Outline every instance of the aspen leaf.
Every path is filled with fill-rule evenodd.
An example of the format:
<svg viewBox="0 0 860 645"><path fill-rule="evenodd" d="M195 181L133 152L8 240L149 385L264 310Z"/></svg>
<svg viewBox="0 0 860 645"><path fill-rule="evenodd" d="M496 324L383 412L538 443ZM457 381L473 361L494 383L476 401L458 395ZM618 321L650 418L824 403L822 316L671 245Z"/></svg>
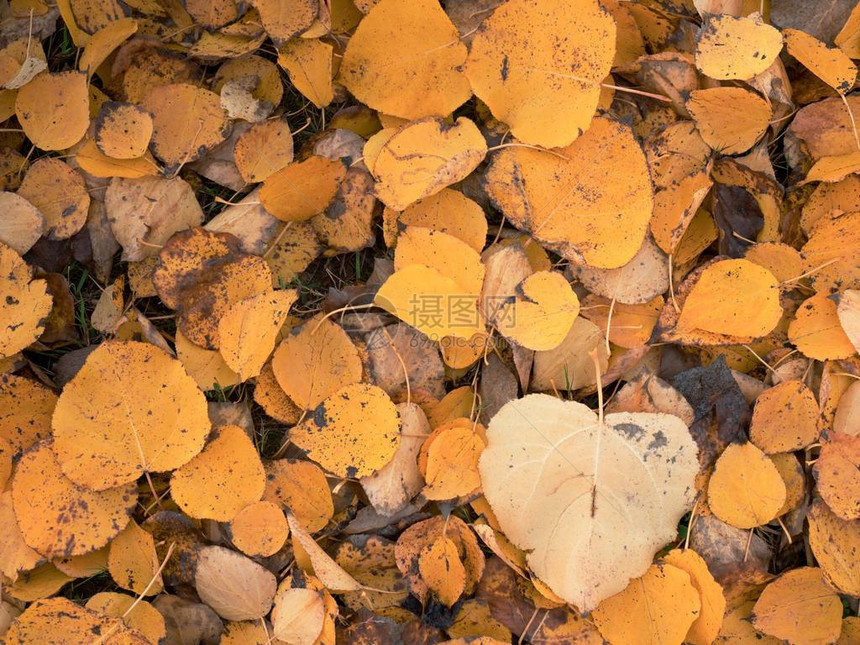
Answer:
<svg viewBox="0 0 860 645"><path fill-rule="evenodd" d="M691 549L680 550L676 549L671 551L662 558L665 563L686 572L690 577L691 583L698 593L700 601L700 611L690 628L684 640L693 645L709 645L714 642L721 628L726 607L726 600L722 588L714 579L708 568L706 561Z"/></svg>
<svg viewBox="0 0 860 645"><path fill-rule="evenodd" d="M315 463L290 459L281 459L265 462L266 484L262 500L279 504L290 511L297 520L310 532L317 532L325 527L334 514L334 508L331 494L325 474Z"/></svg>
<svg viewBox="0 0 860 645"><path fill-rule="evenodd" d="M726 14L707 17L698 36L695 56L697 68L706 75L716 80L747 80L765 71L775 61L782 49L783 39L779 31L763 21L760 15L756 14L750 16L738 17Z"/></svg>
<svg viewBox="0 0 860 645"><path fill-rule="evenodd" d="M243 300L235 304L223 315L218 324L219 350L227 365L234 370L242 381L258 375L274 349L276 338L288 314L289 309L298 297L297 290L283 290L270 293L266 293Z"/></svg>
<svg viewBox="0 0 860 645"><path fill-rule="evenodd" d="M379 470L393 458L399 444L400 419L394 404L385 392L376 386L364 384L353 384L340 388L317 406L305 421L291 429L289 436L290 441L307 452L308 456L330 472L342 477L362 477L370 475Z"/></svg>
<svg viewBox="0 0 860 645"><path fill-rule="evenodd" d="M598 104L602 82L609 73L615 53L616 28L613 18L594 0L579 3L576 12L566 11L566 3L557 0L537 4L516 0L499 7L483 21L473 39L465 70L476 96L486 103L496 118L510 126L512 134L521 141L546 147L566 146L588 129ZM559 121L558 114L563 113L566 117Z"/></svg>
<svg viewBox="0 0 860 645"><path fill-rule="evenodd" d="M339 389L360 381L362 374L362 366L358 351L350 338L340 326L328 319L312 319L290 330L278 346L272 358L272 369L277 382L289 398L302 409L312 409Z"/></svg>
<svg viewBox="0 0 860 645"><path fill-rule="evenodd" d="M305 552L313 567L315 575L325 587L335 593L360 590L361 585L321 548L301 524L297 521L295 517L288 513L287 518L293 540L298 543Z"/></svg>
<svg viewBox="0 0 860 645"><path fill-rule="evenodd" d="M47 283L43 280L31 280L31 270L18 253L5 244L0 243L0 318L3 322L0 328L0 357L8 357L26 348L36 340L45 328L45 321L52 308L52 299L47 290Z"/></svg>
<svg viewBox="0 0 860 645"><path fill-rule="evenodd" d="M94 177L103 178L109 178L116 177L132 179L137 179L157 174L162 170L148 151L141 156L131 159L117 159L106 155L99 150L94 140L89 139L76 149L75 160L80 168Z"/></svg>
<svg viewBox="0 0 860 645"><path fill-rule="evenodd" d="M332 84L332 63L333 47L329 44L318 39L309 39L302 38L289 41L278 50L278 64L288 72L290 79L295 87L318 108L322 108L330 104L334 96Z"/></svg>
<svg viewBox="0 0 860 645"><path fill-rule="evenodd" d="M289 222L300 222L323 212L333 199L346 173L346 168L340 160L332 160L318 156L312 156L305 160L289 164L269 175L264 182L259 194L260 200L267 211L279 219Z"/></svg>
<svg viewBox="0 0 860 645"><path fill-rule="evenodd" d="M115 178L105 192L105 203L112 232L123 248L123 259L127 261L138 261L158 254L158 248L166 244L175 233L201 224L203 220L203 212L190 185L181 178L163 179L159 177L146 177L134 179Z"/></svg>
<svg viewBox="0 0 860 645"><path fill-rule="evenodd" d="M244 553L253 557L258 556L267 557L273 555L283 547L289 534L289 528L283 512L277 504L267 501L258 501L250 504L237 513L231 522L230 527L233 543Z"/></svg>
<svg viewBox="0 0 860 645"><path fill-rule="evenodd" d="M768 454L800 450L813 443L818 437L818 424L819 408L815 396L805 384L797 380L787 380L765 391L757 397L750 429L750 441Z"/></svg>
<svg viewBox="0 0 860 645"><path fill-rule="evenodd" d="M130 341L107 341L89 355L85 364L60 395L53 417L54 448L64 473L78 484L98 490L103 490L134 481L145 472L159 472L174 469L186 463L200 451L210 428L204 396L184 370L181 363L153 345Z"/></svg>
<svg viewBox="0 0 860 645"><path fill-rule="evenodd" d="M234 425L227 425L217 430L215 435L201 453L175 471L171 479L171 495L178 505L189 515L196 518L229 521L245 506L261 499L265 485L265 473L254 445L243 429Z"/></svg>
<svg viewBox="0 0 860 645"><path fill-rule="evenodd" d="M487 428L488 444L479 461L483 490L507 537L519 548L528 551L527 564L552 591L584 611L592 610L600 601L624 589L631 578L644 574L656 550L674 537L678 519L688 510L693 494L693 479L698 468L695 445L684 423L672 415L616 413L602 419L580 403L561 401L548 395L533 394L504 405ZM637 532L625 531L619 527L637 525Z"/></svg>
<svg viewBox="0 0 860 645"><path fill-rule="evenodd" d="M847 520L854 520L860 518L860 457L860 436L851 436L833 432L822 444L821 453L813 469L819 493L833 512L840 517Z"/></svg>
<svg viewBox="0 0 860 645"><path fill-rule="evenodd" d="M582 315L603 330L608 330L609 340L614 344L627 349L632 349L646 344L649 340L664 303L663 299L660 295L648 302L641 304L623 304L589 294L583 302Z"/></svg>
<svg viewBox="0 0 860 645"><path fill-rule="evenodd" d="M30 605L13 623L5 638L8 645L25 645L29 643L79 643L90 642L95 634L103 634L105 645L149 645L149 641L141 634L126 627L119 618L112 618L93 610L81 607L67 598L58 597L39 600Z"/></svg>
<svg viewBox="0 0 860 645"><path fill-rule="evenodd" d="M323 629L325 617L325 607L323 593L309 588L288 588L279 591L275 599L272 617L273 635L281 642L298 645L304 643L315 643Z"/></svg>
<svg viewBox="0 0 860 645"><path fill-rule="evenodd" d="M25 198L15 193L9 192L0 192L0 206L3 210L4 216L0 224L0 241L15 252L22 255L27 253L32 248L42 235L46 227L46 219L36 206Z"/></svg>
<svg viewBox="0 0 860 645"><path fill-rule="evenodd" d="M819 39L805 32L795 29L784 29L783 34L788 53L795 58L828 85L843 95L850 91L857 79L857 67L847 55L837 47L829 47Z"/></svg>
<svg viewBox="0 0 860 645"><path fill-rule="evenodd" d="M487 222L485 214L479 205L458 191L445 187L442 191L414 203L401 212L386 208L383 214L383 232L386 244L392 248L396 245L400 225L423 227L449 234L461 240L480 253L485 246L487 234Z"/></svg>
<svg viewBox="0 0 860 645"><path fill-rule="evenodd" d="M756 94L740 88L728 87L719 87L692 91L686 106L694 119L703 140L712 148L724 154L740 154L750 149L763 135L768 128L771 115L771 108L765 100Z"/></svg>
<svg viewBox="0 0 860 645"><path fill-rule="evenodd" d="M860 385L855 381L840 394L833 421L833 430L840 433L855 436L860 435L860 403Z"/></svg>
<svg viewBox="0 0 860 645"><path fill-rule="evenodd" d="M813 272L809 279L813 287L819 292L835 291L841 289L860 289L860 267L852 259L860 255L860 212L847 214L835 219L823 221L812 230L810 238L801 250L804 272Z"/></svg>
<svg viewBox="0 0 860 645"><path fill-rule="evenodd" d="M708 504L714 515L731 525L739 528L750 529L767 523L774 519L785 502L786 494L785 485L776 467L761 450L751 443L729 445L717 460L715 468L708 485Z"/></svg>
<svg viewBox="0 0 860 645"><path fill-rule="evenodd" d="M381 0L359 24L346 47L339 71L339 80L359 101L382 113L411 120L427 116L447 116L471 96L469 81L460 69L466 60L467 48L460 40L458 32L440 5L432 0L415 0L407 4L394 0Z"/></svg>
<svg viewBox="0 0 860 645"><path fill-rule="evenodd" d="M478 461L486 443L481 436L483 429L479 430L473 426L472 422L467 419L465 424L450 423L440 427L425 443L430 443L426 453L426 464L424 474L427 484L424 490L424 497L433 500L444 500L468 495L480 487L481 481L478 469Z"/></svg>
<svg viewBox="0 0 860 645"><path fill-rule="evenodd" d="M421 264L412 264L397 271L386 280L373 299L376 304L432 339L438 340L447 336L453 336L468 340L482 328L482 318L477 307L477 294L464 293L465 289L458 282L435 269Z"/></svg>
<svg viewBox="0 0 860 645"><path fill-rule="evenodd" d="M625 590L604 600L593 612L594 621L600 632L611 643L641 642L646 643L680 643L684 641L688 631L700 615L700 599L687 571L669 564L655 564L650 567L644 575L631 581Z"/></svg>
<svg viewBox="0 0 860 645"><path fill-rule="evenodd" d="M83 177L68 165L56 159L45 158L37 161L29 168L17 193L36 207L45 218L45 234L50 240L68 239L80 231L86 222L91 200Z"/></svg>
<svg viewBox="0 0 860 645"><path fill-rule="evenodd" d="M237 139L234 149L235 164L243 180L249 183L254 183L263 181L292 162L294 153L293 138L286 119L273 119L254 124Z"/></svg>
<svg viewBox="0 0 860 645"><path fill-rule="evenodd" d="M62 150L70 147L82 139L90 125L89 104L86 74L75 71L55 73L45 71L37 76L18 91L15 101L15 112L27 137L39 148L47 151Z"/></svg>
<svg viewBox="0 0 860 645"><path fill-rule="evenodd" d="M30 602L49 597L58 592L73 579L63 573L49 562L45 562L34 569L21 576L11 585L7 589L6 593L11 597L22 602Z"/></svg>
<svg viewBox="0 0 860 645"><path fill-rule="evenodd" d="M130 514L137 501L136 487L131 484L95 491L76 484L62 473L50 441L42 441L23 454L12 478L12 493L15 512L22 535L29 546L48 558L79 555L105 546L109 540L118 534L129 521Z"/></svg>
<svg viewBox="0 0 860 645"><path fill-rule="evenodd" d="M446 606L451 607L459 598L464 588L466 577L465 568L461 562L457 545L449 538L443 536L422 550L418 562L420 574L431 591L435 593Z"/></svg>
<svg viewBox="0 0 860 645"><path fill-rule="evenodd" d="M412 265L424 265L455 281L462 289L462 294L480 294L485 271L479 254L459 239L451 235L426 228L409 226L399 236L394 262L394 270L398 271Z"/></svg>
<svg viewBox="0 0 860 645"><path fill-rule="evenodd" d="M166 637L165 618L152 605L145 601L136 602L135 598L125 594L108 592L101 592L92 596L86 603L86 608L107 616L121 619L127 627L140 633L151 643L157 643Z"/></svg>
<svg viewBox="0 0 860 645"><path fill-rule="evenodd" d="M587 131L573 143L552 153L536 149L520 147L507 148L495 153L486 174L487 192L494 205L519 229L529 233L538 241L556 248L560 254L576 262L607 269L621 267L631 260L642 245L653 210L653 190L644 153L629 127L603 117L596 117ZM624 183L616 180L620 172L625 178Z"/></svg>
<svg viewBox="0 0 860 645"><path fill-rule="evenodd" d="M803 262L799 252L792 247L781 243L766 242L752 245L746 251L744 258L767 269L781 282L792 279L803 273Z"/></svg>
<svg viewBox="0 0 860 645"><path fill-rule="evenodd" d="M539 351L551 350L561 344L569 332L580 310L579 301L568 282L559 272L541 271L531 275L517 285L515 299L504 302L501 306L496 326L500 333L507 338L528 349Z"/></svg>
<svg viewBox="0 0 860 645"><path fill-rule="evenodd" d="M102 104L95 122L93 140L100 151L109 157L122 160L133 159L141 157L147 152L148 146L153 134L153 124L152 117L140 107L133 103L109 102Z"/></svg>
<svg viewBox="0 0 860 645"><path fill-rule="evenodd" d="M403 576L397 566L395 556L395 544L387 539L374 535L357 535L349 538L338 546L335 556L336 562L356 580L367 587L357 592L348 592L341 597L349 608L357 610L366 606L368 601L378 609L396 606L409 596L405 588Z"/></svg>
<svg viewBox="0 0 860 645"><path fill-rule="evenodd" d="M153 129L151 148L155 156L170 167L175 167L198 159L203 153L224 141L229 133L229 123L218 94L203 88L187 83L176 83L153 87L140 105L152 115Z"/></svg>
<svg viewBox="0 0 860 645"><path fill-rule="evenodd" d="M268 614L272 606L277 586L275 576L267 570L252 560L227 548L213 545L201 547L199 551L195 575L195 586L200 599L212 608L220 617L230 620L257 620Z"/></svg>
<svg viewBox="0 0 860 645"><path fill-rule="evenodd" d="M854 596L860 592L860 573L854 565L860 552L860 521L842 519L832 512L822 500L815 500L807 516L809 523L809 538L810 546L817 562L828 581L841 592Z"/></svg>
<svg viewBox="0 0 860 645"><path fill-rule="evenodd" d="M266 31L275 41L286 41L306 31L312 24L317 15L319 8L317 3L313 0L254 0L253 5L259 12L259 17Z"/></svg>
<svg viewBox="0 0 860 645"><path fill-rule="evenodd" d="M798 508L805 499L807 491L806 475L800 463L794 454L790 452L767 455L776 467L786 487L786 500L778 512L779 517Z"/></svg>
<svg viewBox="0 0 860 645"><path fill-rule="evenodd" d="M807 357L820 360L847 358L855 354L856 350L840 324L838 313L837 304L824 293L819 293L809 298L801 304L788 328L788 339Z"/></svg>
<svg viewBox="0 0 860 645"><path fill-rule="evenodd" d="M371 170L376 181L375 194L386 206L401 211L418 200L433 195L448 186L464 179L481 163L487 152L487 145L483 136L474 123L465 117L459 117L453 125L447 125L439 118L426 118L415 121L398 130L381 148Z"/></svg>
<svg viewBox="0 0 860 645"><path fill-rule="evenodd" d="M141 528L133 520L111 541L108 559L108 569L113 579L120 587L136 594L153 595L160 593L163 589L163 582L160 574L156 575L159 565L153 537L150 533Z"/></svg>
<svg viewBox="0 0 860 645"><path fill-rule="evenodd" d="M697 329L718 334L758 337L768 334L778 323L782 315L782 309L779 303L779 286L775 277L767 270L746 260L721 260L707 267L687 297L678 321L679 328L683 330Z"/></svg>
<svg viewBox="0 0 860 645"><path fill-rule="evenodd" d="M137 32L139 24L136 20L129 18L121 18L111 21L93 34L88 40L78 62L78 68L91 78L101 64L127 39Z"/></svg>
<svg viewBox="0 0 860 645"><path fill-rule="evenodd" d="M804 567L787 571L765 589L754 606L751 621L756 630L797 644L832 643L838 638L842 625L842 606L837 593L825 582L820 568Z"/></svg>
<svg viewBox="0 0 860 645"><path fill-rule="evenodd" d="M405 578L410 592L425 604L431 590L421 576L419 565L421 555L426 548L444 536L455 543L466 573L466 579L462 595L468 596L473 593L484 571L485 560L475 535L464 522L452 514L447 518L436 516L416 523L401 533L395 546L395 558L397 567Z"/></svg>

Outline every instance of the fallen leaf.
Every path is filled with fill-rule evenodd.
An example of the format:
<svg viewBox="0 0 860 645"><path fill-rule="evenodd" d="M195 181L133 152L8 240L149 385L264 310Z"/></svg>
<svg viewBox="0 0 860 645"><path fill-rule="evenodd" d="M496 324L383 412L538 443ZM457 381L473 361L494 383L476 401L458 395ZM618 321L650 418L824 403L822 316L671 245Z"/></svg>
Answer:
<svg viewBox="0 0 860 645"><path fill-rule="evenodd" d="M507 404L492 420L487 431L489 442L479 462L483 489L507 537L520 548L528 551L527 561L531 569L557 594L586 612L625 587L631 578L644 574L655 552L675 535L677 522L691 504L694 476L698 469L695 444L680 419L669 415L616 413L600 418L580 403L562 401L539 393ZM568 546L583 538L588 548L573 551ZM640 528L634 533L617 528L632 523ZM673 454L671 467L666 459L669 453ZM539 490L554 491L541 496Z"/></svg>
<svg viewBox="0 0 860 645"><path fill-rule="evenodd" d="M210 545L200 549L195 575L196 583L195 587L200 598L223 618L230 620L257 620L268 614L272 607L277 585L274 575L252 560L225 547Z"/></svg>
<svg viewBox="0 0 860 645"><path fill-rule="evenodd" d="M54 448L64 473L79 485L104 490L134 481L144 473L171 470L185 464L199 452L210 429L204 396L179 362L152 345L129 341L107 341L92 352L84 365L60 395L53 418Z"/></svg>
<svg viewBox="0 0 860 645"><path fill-rule="evenodd" d="M580 3L577 13L565 11L565 3L555 0L537 5L521 0L517 0L498 7L481 25L474 36L465 70L476 96L486 103L496 118L510 126L512 134L521 141L546 147L566 146L588 129L597 106L602 82L609 73L615 54L616 29L613 18L593 0ZM567 116L561 121L557 118L559 111Z"/></svg>

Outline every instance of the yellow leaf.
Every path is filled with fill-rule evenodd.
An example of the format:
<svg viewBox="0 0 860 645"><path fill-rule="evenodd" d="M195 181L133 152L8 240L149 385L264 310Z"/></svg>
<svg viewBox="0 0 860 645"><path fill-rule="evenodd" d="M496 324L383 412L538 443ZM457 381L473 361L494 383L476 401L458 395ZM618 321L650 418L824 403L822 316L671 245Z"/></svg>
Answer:
<svg viewBox="0 0 860 645"><path fill-rule="evenodd" d="M240 511L233 519L230 524L230 530L233 544L243 552L252 557L266 557L274 555L283 547L289 534L289 527L284 513L278 505L269 501L261 501L251 503Z"/></svg>
<svg viewBox="0 0 860 645"><path fill-rule="evenodd" d="M379 289L374 299L375 304L396 316L433 340L440 340L448 335L468 340L477 332L483 329L483 319L477 307L478 295L468 293L459 283L435 269L419 264L412 264L396 272L387 279Z"/></svg>
<svg viewBox="0 0 860 645"><path fill-rule="evenodd" d="M610 71L615 53L616 26L613 18L594 0L581 0L572 12L565 0L549 0L539 3L522 0L512 0L498 7L481 25L472 42L466 69L473 91L490 109L495 117L511 127L511 133L521 141L546 147L566 146L588 129L600 98L601 84Z"/></svg>
<svg viewBox="0 0 860 645"><path fill-rule="evenodd" d="M140 107L132 103L125 103L109 101L102 104L95 122L93 140L100 151L107 156L116 159L128 160L139 158L146 154L148 146L153 134L153 122L151 116Z"/></svg>
<svg viewBox="0 0 860 645"><path fill-rule="evenodd" d="M495 324L499 332L507 338L528 349L539 351L552 350L561 344L570 331L579 313L580 307L579 300L568 282L561 273L549 271L540 271L531 275L517 285L515 297L500 304L500 309Z"/></svg>
<svg viewBox="0 0 860 645"><path fill-rule="evenodd" d="M552 152L520 147L507 148L495 153L485 177L489 197L513 225L526 232L572 261L602 268L618 268L631 260L642 245L653 210L653 191L645 157L630 128L604 117L596 117L587 132L570 145Z"/></svg>
<svg viewBox="0 0 860 645"><path fill-rule="evenodd" d="M669 564L653 564L643 576L632 580L625 590L603 601L594 611L593 618L601 634L611 643L646 643L656 645L667 643L680 643L684 641L688 631L700 615L700 604L699 595L686 571Z"/></svg>
<svg viewBox="0 0 860 645"><path fill-rule="evenodd" d="M792 643L832 643L838 638L842 627L842 604L837 593L825 582L820 569L811 567L789 570L765 588L753 609L750 621L757 630Z"/></svg>
<svg viewBox="0 0 860 645"><path fill-rule="evenodd" d="M5 636L8 645L25 645L29 643L47 643L60 638L69 643L83 643L92 641L94 634L111 635L105 642L111 645L150 645L150 641L141 634L126 627L119 618L111 618L93 610L81 607L67 598L57 597L38 601L29 606L15 621Z"/></svg>
<svg viewBox="0 0 860 645"><path fill-rule="evenodd" d="M152 115L153 127L151 148L156 157L172 168L177 168L182 164L196 160L209 149L223 142L229 133L229 122L221 104L219 94L190 83L172 83L151 88L140 105Z"/></svg>
<svg viewBox="0 0 860 645"><path fill-rule="evenodd" d="M738 154L748 151L763 136L768 127L772 113L770 105L759 95L741 88L729 87L717 87L692 91L686 106L695 121L703 140L713 149L727 155Z"/></svg>
<svg viewBox="0 0 860 645"><path fill-rule="evenodd" d="M331 202L346 174L346 168L340 160L332 160L319 156L312 156L303 161L292 163L269 175L264 182L259 194L260 200L268 212L279 219L289 222L300 222L323 212Z"/></svg>
<svg viewBox="0 0 860 645"><path fill-rule="evenodd" d="M312 409L340 388L361 381L362 363L357 349L343 328L330 320L315 317L292 329L279 344L272 359L272 369L277 382L289 398L302 409Z"/></svg>
<svg viewBox="0 0 860 645"><path fill-rule="evenodd" d="M708 503L711 510L718 518L737 528L749 529L768 523L776 517L786 500L786 487L776 467L761 450L751 443L729 445L717 460L714 471L708 483Z"/></svg>
<svg viewBox="0 0 860 645"><path fill-rule="evenodd" d="M290 308L299 296L295 289L266 293L243 300L233 305L222 317L218 324L219 350L226 364L235 371L241 381L258 376L275 347L275 341L287 317Z"/></svg>
<svg viewBox="0 0 860 645"><path fill-rule="evenodd" d="M50 441L42 441L25 453L17 465L12 481L12 493L15 512L22 535L29 546L48 558L79 555L105 546L109 540L118 534L128 522L132 510L137 502L136 487L132 484L96 491L78 485L62 473ZM62 533L57 530L58 525L63 527Z"/></svg>
<svg viewBox="0 0 860 645"><path fill-rule="evenodd" d="M364 384L353 384L339 389L317 406L303 422L290 430L288 439L298 447L307 452L308 456L330 472L342 477L363 477L376 472L393 458L400 440L400 421L395 405L384 391L376 386Z"/></svg>
<svg viewBox="0 0 860 645"><path fill-rule="evenodd" d="M709 645L713 643L721 628L726 607L726 600L722 588L715 580L709 570L706 562L701 556L691 549L674 549L663 557L664 562L685 572L690 576L691 583L698 593L700 601L700 611L684 640L692 645Z"/></svg>
<svg viewBox="0 0 860 645"><path fill-rule="evenodd" d="M215 435L201 453L175 471L171 479L171 496L185 513L195 518L230 522L244 506L261 499L265 486L265 473L255 446L244 430L236 425L228 425L217 430Z"/></svg>
<svg viewBox="0 0 860 645"><path fill-rule="evenodd" d="M819 432L818 428L819 408L818 403L813 393L801 380L788 380L763 391L756 399L749 433L751 442L768 454L801 450L817 440Z"/></svg>
<svg viewBox="0 0 860 645"><path fill-rule="evenodd" d="M701 72L716 80L746 80L765 71L777 58L782 49L783 39L778 30L764 22L759 14L744 17L740 17L725 14L707 17L699 33L696 51L696 65Z"/></svg>
<svg viewBox="0 0 860 645"><path fill-rule="evenodd" d="M278 51L278 64L288 72L290 79L294 86L299 91L318 108L326 107L332 100L334 95L332 84L332 64L333 46L318 39L309 39L302 38L289 41Z"/></svg>
<svg viewBox="0 0 860 645"><path fill-rule="evenodd" d="M325 587L335 593L341 593L349 591L357 591L363 587L320 547L313 538L292 514L288 514L287 518L294 542L298 543L305 552L313 567L315 575Z"/></svg>
<svg viewBox="0 0 860 645"><path fill-rule="evenodd" d="M386 141L372 165L371 171L376 181L376 196L387 206L396 210L402 210L420 199L428 197L455 183L464 179L481 163L487 152L487 145L484 137L473 122L464 117L459 117L452 126L447 124L441 119L428 117L411 123L398 130Z"/></svg>
<svg viewBox="0 0 860 645"><path fill-rule="evenodd" d="M822 500L816 499L807 516L809 523L809 543L816 560L829 582L843 593L853 596L860 595L860 571L856 566L856 556L860 551L860 522L846 520L833 513Z"/></svg>
<svg viewBox="0 0 860 645"><path fill-rule="evenodd" d="M15 103L15 111L22 128L29 139L37 147L47 151L62 150L70 147L82 139L90 125L89 104L86 74L75 71L68 71L54 74L46 71L37 76L18 91Z"/></svg>
<svg viewBox="0 0 860 645"><path fill-rule="evenodd" d="M427 116L447 116L471 96L469 82L461 70L467 54L466 46L462 43L457 30L436 0L412 0L407 3L397 0L381 0L360 23L348 43L339 72L339 80L359 101L382 113L412 120Z"/></svg>
<svg viewBox="0 0 860 645"><path fill-rule="evenodd" d="M685 331L700 330L724 335L760 337L770 333L778 323L783 312L779 302L779 285L775 277L766 269L746 260L721 260L710 265L704 270L684 302L678 323L678 328Z"/></svg>
<svg viewBox="0 0 860 645"><path fill-rule="evenodd" d="M456 544L449 538L443 536L422 550L418 560L420 574L430 589L437 595L444 605L451 607L460 597L464 588L466 577L465 569L460 559L459 552Z"/></svg>
<svg viewBox="0 0 860 645"><path fill-rule="evenodd" d="M843 95L852 89L857 79L857 67L847 55L837 47L829 47L819 39L805 32L795 29L783 29L787 52L828 85Z"/></svg>
<svg viewBox="0 0 860 645"><path fill-rule="evenodd" d="M103 490L134 481L145 472L159 472L174 469L186 463L200 451L210 428L205 398L179 362L153 345L137 342L107 341L98 346L88 357L84 365L62 391L53 417L54 449L65 474L78 484L98 490Z"/></svg>
<svg viewBox="0 0 860 645"><path fill-rule="evenodd" d="M614 413L601 418L582 404L542 394L533 394L506 404L491 420L487 432L489 442L479 461L484 492L506 535L516 546L528 552L527 561L531 569L555 593L584 612L593 609L602 600L625 589L630 579L645 573L655 552L675 536L678 521L691 505L698 466L696 445L684 423L675 416L644 413ZM637 526L635 533L622 529L627 526ZM681 633L686 635L692 616Z"/></svg>
<svg viewBox="0 0 860 645"><path fill-rule="evenodd" d="M805 356L818 360L831 360L849 358L855 354L856 350L840 324L837 305L826 293L818 293L801 304L788 328L788 338Z"/></svg>
<svg viewBox="0 0 860 645"><path fill-rule="evenodd" d="M154 595L159 593L164 589L161 574L155 575L159 567L159 561L155 548L154 538L150 533L141 528L132 520L126 527L110 544L108 560L108 569L117 586L137 594ZM150 584L154 577L154 582Z"/></svg>

